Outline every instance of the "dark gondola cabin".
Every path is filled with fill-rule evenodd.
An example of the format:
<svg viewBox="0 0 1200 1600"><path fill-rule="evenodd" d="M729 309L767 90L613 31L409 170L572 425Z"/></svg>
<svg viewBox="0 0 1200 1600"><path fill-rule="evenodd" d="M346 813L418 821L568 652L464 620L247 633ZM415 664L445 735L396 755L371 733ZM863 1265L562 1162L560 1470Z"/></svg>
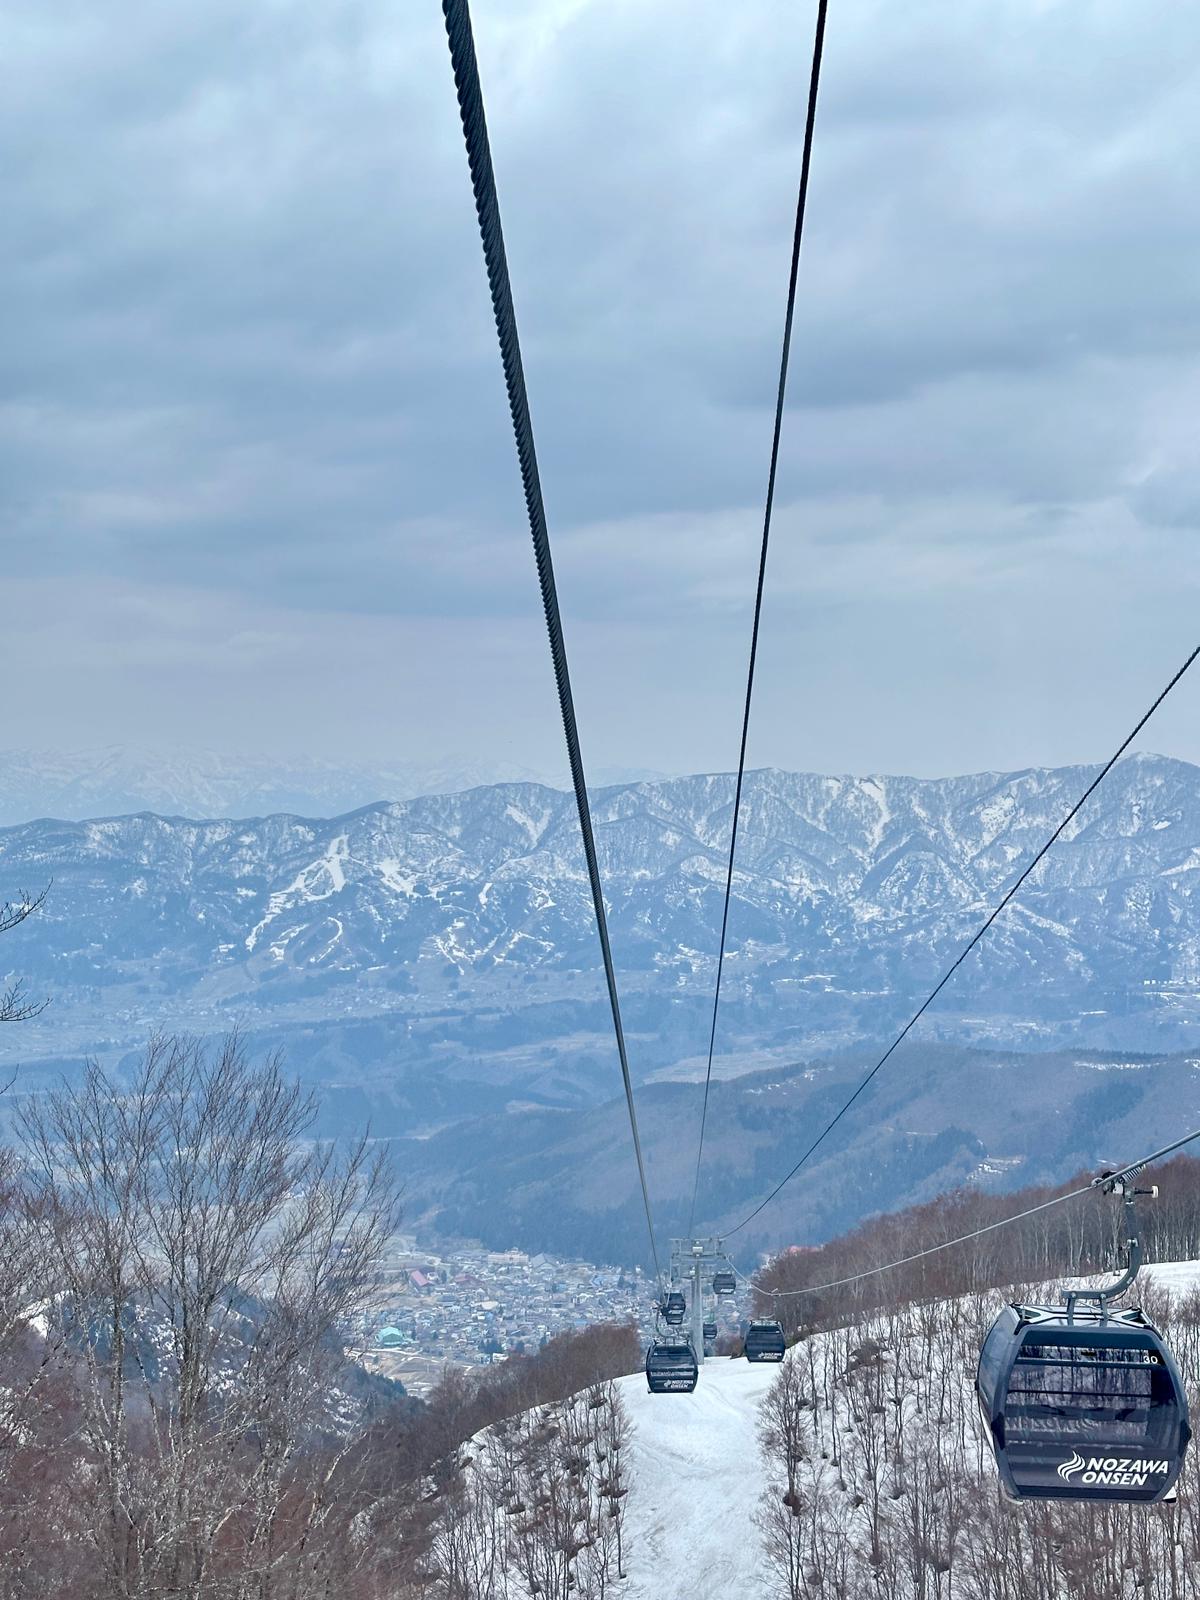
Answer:
<svg viewBox="0 0 1200 1600"><path fill-rule="evenodd" d="M726 1297L734 1295L736 1291L736 1279L734 1273L729 1270L718 1270L714 1275L712 1286L714 1294L720 1297Z"/></svg>
<svg viewBox="0 0 1200 1600"><path fill-rule="evenodd" d="M786 1350L786 1345L782 1327L778 1321L768 1320L753 1320L745 1336L744 1347L747 1362L783 1362Z"/></svg>
<svg viewBox="0 0 1200 1600"><path fill-rule="evenodd" d="M651 1393L690 1393L695 1389L698 1378L698 1363L691 1341L685 1338L666 1339L658 1338L648 1346L646 1361L646 1373L648 1388Z"/></svg>
<svg viewBox="0 0 1200 1600"><path fill-rule="evenodd" d="M665 1321L672 1327L681 1326L686 1317L687 1307L684 1295L678 1291L671 1291L666 1294L662 1304L662 1314Z"/></svg>
<svg viewBox="0 0 1200 1600"><path fill-rule="evenodd" d="M703 1337L706 1343L714 1342L718 1336L718 1327L716 1321L705 1321L703 1325Z"/></svg>
<svg viewBox="0 0 1200 1600"><path fill-rule="evenodd" d="M976 1385L982 1417L989 1431L1002 1485L1008 1497L1151 1502L1172 1497L1191 1434L1186 1397L1176 1364L1156 1329L1139 1309L1111 1311L1009 1306L998 1315L981 1349Z"/></svg>

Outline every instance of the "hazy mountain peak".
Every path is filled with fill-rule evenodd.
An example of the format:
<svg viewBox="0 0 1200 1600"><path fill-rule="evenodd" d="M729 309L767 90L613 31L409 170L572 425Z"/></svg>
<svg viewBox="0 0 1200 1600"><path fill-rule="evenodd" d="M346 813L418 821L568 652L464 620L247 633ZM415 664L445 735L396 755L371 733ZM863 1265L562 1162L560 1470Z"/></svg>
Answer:
<svg viewBox="0 0 1200 1600"><path fill-rule="evenodd" d="M42 816L74 820L147 811L192 818L259 816L281 811L314 816L338 815L374 802L464 790L504 781L539 781L539 775L515 764L482 764L451 756L439 764L410 762L348 763L321 757L232 756L201 749L116 745L83 751L0 751L0 825L9 825Z"/></svg>
<svg viewBox="0 0 1200 1600"><path fill-rule="evenodd" d="M152 811L163 815L194 818L262 816L282 811L308 817L343 814L377 802L461 792L502 783L537 783L563 790L571 785L566 773L542 774L513 762L484 762L453 754L439 761L345 762L326 757L233 755L195 748L113 745L78 751L14 749L0 752L0 827L42 817L76 820ZM641 768L597 767L588 777L591 788L661 779L662 774Z"/></svg>

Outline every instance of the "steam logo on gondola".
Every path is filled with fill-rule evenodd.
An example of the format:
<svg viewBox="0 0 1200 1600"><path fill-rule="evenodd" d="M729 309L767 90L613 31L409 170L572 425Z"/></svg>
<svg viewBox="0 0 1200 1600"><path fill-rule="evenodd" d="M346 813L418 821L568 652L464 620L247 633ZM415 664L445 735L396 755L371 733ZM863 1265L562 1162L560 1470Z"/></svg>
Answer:
<svg viewBox="0 0 1200 1600"><path fill-rule="evenodd" d="M1163 1459L1100 1457L1084 1458L1075 1452L1057 1467L1057 1475L1068 1484L1076 1474L1081 1474L1078 1481L1083 1485L1144 1488L1148 1478L1153 1475L1167 1475L1171 1469L1171 1461Z"/></svg>

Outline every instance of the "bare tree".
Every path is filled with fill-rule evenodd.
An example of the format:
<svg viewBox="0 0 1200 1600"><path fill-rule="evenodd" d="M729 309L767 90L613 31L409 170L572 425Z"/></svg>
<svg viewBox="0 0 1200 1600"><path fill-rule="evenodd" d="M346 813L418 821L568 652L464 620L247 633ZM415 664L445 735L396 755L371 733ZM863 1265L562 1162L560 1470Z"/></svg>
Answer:
<svg viewBox="0 0 1200 1600"><path fill-rule="evenodd" d="M0 1600L40 1600L50 1592L94 1600L503 1600L524 1593L606 1600L622 1574L629 1426L613 1377L638 1363L636 1330L624 1325L581 1330L474 1378L453 1368L424 1406L395 1396L373 1417L352 1380L343 1337L362 1315L397 1208L393 1182L366 1140L337 1152L310 1141L313 1101L272 1059L253 1065L235 1036L213 1049L180 1037L154 1039L133 1075L118 1079L95 1064L51 1094L26 1100L18 1113L22 1161L0 1162L0 1356L7 1324L14 1328L14 1347L43 1369L41 1410L8 1430L13 1448L0 1454ZM0 1414L16 1392L12 1360L0 1375Z"/></svg>
<svg viewBox="0 0 1200 1600"><path fill-rule="evenodd" d="M535 1594L547 1600L606 1600L623 1576L624 1513L628 1492L629 1419L617 1386L610 1380L599 1378L575 1393L497 1421L436 1466L427 1479L429 1498L437 1508L428 1533L428 1555L424 1568L437 1600L504 1600L512 1594Z"/></svg>
<svg viewBox="0 0 1200 1600"><path fill-rule="evenodd" d="M47 998L31 1003L26 997L23 981L18 980L0 993L0 1022L12 1022L28 1020L43 1011L48 1003ZM11 931L22 923L43 905L48 889L44 889L35 895L22 891L15 900L3 902L0 906L0 934Z"/></svg>
<svg viewBox="0 0 1200 1600"><path fill-rule="evenodd" d="M784 1362L777 1379L768 1392L759 1413L759 1437L761 1448L771 1461L782 1467L786 1487L782 1502L791 1509L798 1503L800 1468L812 1452L814 1433L813 1417L816 1401L809 1374L795 1357Z"/></svg>
<svg viewBox="0 0 1200 1600"><path fill-rule="evenodd" d="M118 1083L92 1063L80 1081L22 1107L22 1136L34 1179L31 1205L55 1285L46 1315L69 1342L79 1373L81 1431L90 1470L91 1535L100 1557L96 1594L127 1600L167 1592L182 1597L299 1595L300 1576L314 1562L314 1532L328 1515L339 1452L315 1465L304 1457L305 1440L333 1427L327 1402L342 1362L341 1328L361 1305L396 1215L396 1194L387 1169L362 1142L343 1155L304 1142L316 1109L310 1095L284 1078L277 1058L252 1066L238 1037L230 1036L212 1053L194 1040L168 1036L153 1041L131 1084Z"/></svg>
<svg viewBox="0 0 1200 1600"><path fill-rule="evenodd" d="M632 1426L620 1392L611 1380L589 1396L589 1406L600 1411L595 1442L595 1455L597 1470L597 1514L607 1535L612 1540L615 1571L605 1575L609 1579L623 1579L626 1575L624 1569L624 1526L625 1506L630 1487L628 1460Z"/></svg>

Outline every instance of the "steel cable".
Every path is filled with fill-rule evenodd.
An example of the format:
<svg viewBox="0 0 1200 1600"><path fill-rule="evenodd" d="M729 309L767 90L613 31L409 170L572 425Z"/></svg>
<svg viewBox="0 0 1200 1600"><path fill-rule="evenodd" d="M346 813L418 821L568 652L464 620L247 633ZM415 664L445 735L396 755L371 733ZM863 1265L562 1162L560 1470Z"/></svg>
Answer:
<svg viewBox="0 0 1200 1600"><path fill-rule="evenodd" d="M662 1278L606 916L539 473L471 23L468 0L442 0L445 21L511 417L543 605L611 1011L656 1280L661 1287Z"/></svg>
<svg viewBox="0 0 1200 1600"><path fill-rule="evenodd" d="M967 1242L1094 1191L1099 1186L1110 1183L1115 1179L1129 1179L1138 1175L1149 1165L1200 1138L1198 1129L1137 1162L1105 1174L1085 1185L1008 1217L888 1263L843 1278L792 1290L774 1291L762 1287L730 1262L737 1276L754 1287L756 1291L770 1298L788 1298L847 1286L915 1262L960 1244Z"/></svg>
<svg viewBox="0 0 1200 1600"><path fill-rule="evenodd" d="M751 639L729 847L700 1128L688 1233L693 1234L706 1127L736 850L771 525L772 520L803 231L810 172L828 0L819 0L811 67L800 178L790 268L790 272L757 579Z"/></svg>
<svg viewBox="0 0 1200 1600"><path fill-rule="evenodd" d="M771 1202L799 1171L860 1096L932 1003L1069 825L1200 654L1197 645L1116 750L970 939L935 986L838 1111L791 1169L755 1208L734 1227L726 1230L726 1238L739 1232Z"/></svg>

